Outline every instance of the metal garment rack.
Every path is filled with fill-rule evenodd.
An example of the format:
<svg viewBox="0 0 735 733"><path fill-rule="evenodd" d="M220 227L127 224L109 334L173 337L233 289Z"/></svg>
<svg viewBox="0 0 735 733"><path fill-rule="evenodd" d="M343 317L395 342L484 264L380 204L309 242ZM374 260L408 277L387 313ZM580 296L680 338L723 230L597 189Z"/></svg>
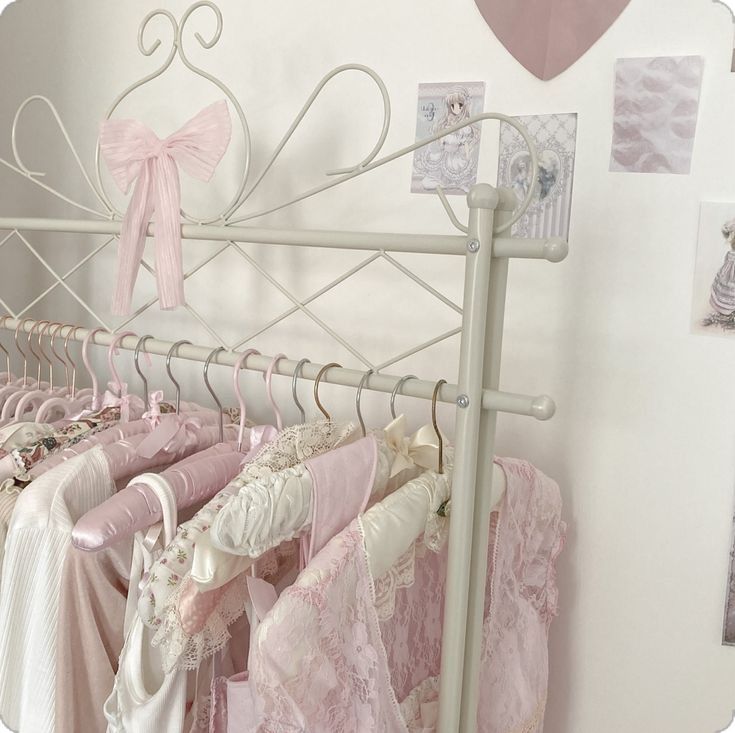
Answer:
<svg viewBox="0 0 735 733"><path fill-rule="evenodd" d="M424 147L468 125L480 125L486 120L499 120L517 129L529 147L533 183L539 174L536 152L527 131L513 118L486 112L378 159L389 129L390 103L386 87L375 72L361 65L339 66L321 80L258 175L250 185L250 134L242 107L227 87L219 80L190 62L183 31L193 13L201 8L213 12L217 27L210 39L194 34L202 48L213 48L222 33L222 13L210 0L203 0L192 5L178 21L168 10L154 10L141 21L137 44L142 55L151 56L161 47L161 38L146 42L152 18L170 22L174 39L165 61L158 69L120 94L108 109L107 119L133 90L164 73L176 58L195 74L214 83L226 95L237 115L245 141L243 174L236 193L224 210L205 220L196 220L183 211L182 238L229 243L253 243L378 251L453 255L465 258L458 384L445 384L438 392L438 401L456 404L455 452L442 649L438 730L442 733L474 733L476 727L488 543L488 530L492 499L492 461L498 412L508 412L544 420L553 416L555 408L552 398L500 392L499 380L508 262L511 257L560 262L567 255L567 243L559 239L516 239L507 234L534 197L533 185L519 208L514 192L482 183L472 187L467 197L469 213L467 224L462 223L439 188L438 196L453 226L461 233L453 235L402 234L256 227L244 223L301 201ZM329 80L347 70L367 74L376 84L383 100L384 118L380 137L369 155L354 167L326 173L330 179L288 201L247 215L240 212ZM12 236L20 238L60 284L72 294L100 324L104 323L49 266L24 237L22 232L65 232L108 235L111 239L120 234L123 212L116 210L105 190L100 169L99 145L96 152L96 183L85 169L53 104L46 97L31 96L20 105L13 124L12 145L15 163L0 158L2 166L97 219L0 218L0 230L10 231L0 246ZM102 210L96 210L69 198L40 180L42 173L26 168L16 146L16 128L23 110L34 101L48 106ZM322 381L354 387L383 392L392 392L402 377L377 372L365 378L365 371L334 367L327 371ZM413 378L399 385L399 394L431 400L435 382ZM0 329L29 331L38 323L5 306L12 318L3 319ZM176 351L176 357L204 362L213 348L183 343ZM143 351L166 355L174 343L147 338ZM265 372L273 358L253 354L244 368ZM216 354L211 363L234 366L239 354L233 349ZM292 376L299 362L282 358L273 371L277 374ZM298 376L314 381L322 364L306 363ZM92 343L109 345L115 334L98 332L89 339ZM118 342L121 348L134 350L139 338L130 335ZM81 342L90 331L74 327L71 338ZM439 342L445 335L404 354L400 358ZM55 336L66 336L69 329L60 329ZM117 328L124 331L129 319ZM144 261L144 268L155 271Z"/></svg>

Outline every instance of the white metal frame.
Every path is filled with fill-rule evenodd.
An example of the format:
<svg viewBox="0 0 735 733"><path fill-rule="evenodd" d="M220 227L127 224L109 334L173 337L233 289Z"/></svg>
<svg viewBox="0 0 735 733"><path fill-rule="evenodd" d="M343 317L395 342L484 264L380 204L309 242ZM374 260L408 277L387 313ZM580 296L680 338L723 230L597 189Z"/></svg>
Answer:
<svg viewBox="0 0 735 733"><path fill-rule="evenodd" d="M537 154L526 130L516 120L496 113L482 113L451 129L378 158L390 125L390 100L384 84L375 71L360 65L338 66L320 81L257 176L250 182L250 133L242 107L226 85L189 61L183 34L191 16L200 9L210 10L217 24L209 39L193 34L202 47L211 48L218 42L222 29L222 13L210 0L193 3L178 22L168 10L154 10L143 19L138 32L139 52L150 57L161 47L162 39L146 40L151 19L164 17L171 25L174 40L161 67L129 87L114 100L106 115L110 118L122 100L136 88L163 74L177 58L192 72L216 84L233 105L245 142L242 178L226 209L199 221L183 211L182 238L212 242L213 252L186 277L232 248L290 299L293 307L260 330L227 347L211 325L187 303L186 308L226 350L216 355L212 363L234 365L238 357L236 349L298 310L308 316L354 355L359 363L376 371L364 383L364 389L391 393L401 377L380 373L391 365L461 331L458 384L445 384L438 393L439 401L456 403L455 454L442 653L439 728L442 733L475 732L489 520L492 491L492 463L497 413L505 412L549 419L556 409L550 397L513 394L498 390L508 257L531 258L559 262L567 255L567 243L560 239L513 239L508 232L532 201L533 186L520 208L513 192L478 183L468 194L469 222L463 225L440 189L439 198L458 235L402 234L258 227L245 223L294 204L408 154L467 125L478 125L487 120L499 120L517 129L530 149L534 183L538 172ZM66 279L119 235L123 213L115 209L104 187L98 146L96 152L96 177L86 171L54 104L45 97L31 96L20 105L12 127L13 163L0 157L0 164L96 219L0 218L0 230L8 231L0 246L16 236L51 274L55 282L22 310L15 312L0 298L0 303L13 317L3 319L2 328L30 330L36 322L22 317L42 298L59 285L64 288L106 329L108 324L67 284ZM289 200L259 211L241 212L330 78L349 70L367 74L380 90L384 112L381 132L373 149L355 167L326 172L329 180ZM381 257L462 316L462 326L376 364L307 309L310 302ZM18 150L16 133L23 111L34 101L47 105L101 209L89 208L41 181L44 173L26 168ZM248 255L243 243L263 243L372 251L368 258L308 298L300 300ZM446 254L466 257L463 305L459 307L395 259L390 252ZM47 263L27 237L27 233L44 231L108 235L107 240L62 276ZM356 387L363 381L364 371L332 367L323 377L326 382ZM435 383L414 378L399 385L401 394L430 400ZM176 350L177 357L204 362L213 349L184 343ZM173 343L149 338L144 351L166 355ZM246 368L264 372L273 359L267 356L251 356ZM299 361L279 360L274 372L292 376ZM309 363L298 373L313 381L323 365ZM117 328L118 332L155 303L152 299ZM96 332L91 342L109 345L114 334ZM119 347L134 350L138 337L126 336ZM89 331L75 327L71 338L82 341Z"/></svg>

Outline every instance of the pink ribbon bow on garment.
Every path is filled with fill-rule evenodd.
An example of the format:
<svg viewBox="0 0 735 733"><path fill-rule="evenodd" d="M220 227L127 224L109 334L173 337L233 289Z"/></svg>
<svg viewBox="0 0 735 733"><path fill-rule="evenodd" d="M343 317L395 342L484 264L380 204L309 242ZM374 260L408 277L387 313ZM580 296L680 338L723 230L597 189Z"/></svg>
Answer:
<svg viewBox="0 0 735 733"><path fill-rule="evenodd" d="M148 421L150 425L154 428L159 425L162 413L161 414L160 405L163 400L164 394L162 390L157 390L149 393L149 410L143 413L142 418Z"/></svg>
<svg viewBox="0 0 735 733"><path fill-rule="evenodd" d="M128 385L124 382L118 385L110 381L108 384L109 389L105 391L100 409L118 406L120 407L120 422L125 423L130 422L131 408L135 408L138 414L144 409L144 404L141 398L133 394L128 394ZM119 390L119 395L115 393L116 386Z"/></svg>
<svg viewBox="0 0 735 733"><path fill-rule="evenodd" d="M181 246L179 165L192 177L205 181L210 180L229 143L231 135L231 121L226 101L220 100L202 110L175 133L161 141L144 123L130 119L112 119L101 122L100 131L100 150L115 182L124 193L128 192L132 182L137 181L122 224L118 254L117 276L112 303L112 314L127 315L130 311L133 288L143 254L148 223L156 211L155 242L155 257L158 295L161 308L169 310L185 303Z"/></svg>

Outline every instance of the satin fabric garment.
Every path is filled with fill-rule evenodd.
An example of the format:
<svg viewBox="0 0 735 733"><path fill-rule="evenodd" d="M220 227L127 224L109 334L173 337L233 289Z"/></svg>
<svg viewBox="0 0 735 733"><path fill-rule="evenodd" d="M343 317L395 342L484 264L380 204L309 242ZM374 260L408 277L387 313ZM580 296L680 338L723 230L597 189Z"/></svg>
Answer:
<svg viewBox="0 0 735 733"><path fill-rule="evenodd" d="M208 500L228 483L239 471L240 465L276 435L276 430L267 425L247 430L243 447L245 453L238 451L237 443L219 443L168 469L163 474L174 493L178 511ZM80 549L94 552L109 546L161 520L160 507L151 495L151 489L144 483L136 483L134 479L129 485L105 502L92 510L76 523L72 537L73 544Z"/></svg>

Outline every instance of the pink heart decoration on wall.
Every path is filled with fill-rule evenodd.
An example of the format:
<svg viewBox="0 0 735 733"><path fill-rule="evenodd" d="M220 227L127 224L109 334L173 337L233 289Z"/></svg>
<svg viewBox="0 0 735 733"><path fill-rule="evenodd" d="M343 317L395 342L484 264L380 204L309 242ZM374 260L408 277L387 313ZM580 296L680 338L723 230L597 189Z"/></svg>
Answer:
<svg viewBox="0 0 735 733"><path fill-rule="evenodd" d="M490 27L509 52L528 70L542 80L552 79L575 63L609 29L631 0L475 0L480 11Z"/></svg>

